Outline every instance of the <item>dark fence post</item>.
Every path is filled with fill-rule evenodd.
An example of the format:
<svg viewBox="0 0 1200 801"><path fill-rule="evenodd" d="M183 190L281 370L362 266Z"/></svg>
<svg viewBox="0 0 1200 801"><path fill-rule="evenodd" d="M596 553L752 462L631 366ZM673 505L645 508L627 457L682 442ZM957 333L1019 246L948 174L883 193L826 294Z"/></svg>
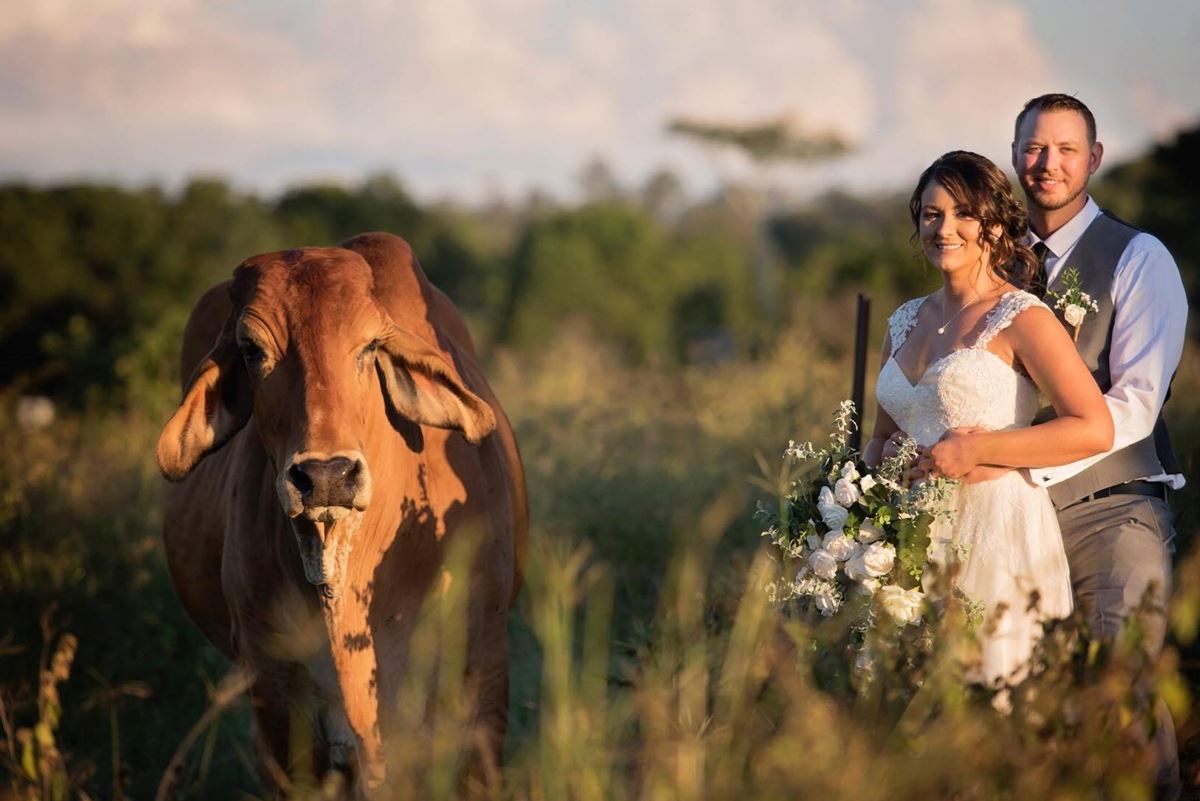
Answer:
<svg viewBox="0 0 1200 801"><path fill-rule="evenodd" d="M864 403L866 361L869 330L870 298L860 293L857 297L857 313L854 352L853 382L851 399L854 404L854 428L850 435L849 444L852 449L861 454L862 430Z"/></svg>

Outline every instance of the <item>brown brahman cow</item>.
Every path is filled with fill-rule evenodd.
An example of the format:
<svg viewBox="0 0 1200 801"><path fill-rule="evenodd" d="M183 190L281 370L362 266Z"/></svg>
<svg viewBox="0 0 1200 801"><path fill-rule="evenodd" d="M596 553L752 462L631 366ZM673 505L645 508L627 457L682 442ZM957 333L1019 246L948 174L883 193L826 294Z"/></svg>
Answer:
<svg viewBox="0 0 1200 801"><path fill-rule="evenodd" d="M417 615L426 596L449 581L467 581L466 675L483 735L476 766L498 758L505 731L508 692L507 613L519 587L527 520L524 474L510 425L482 374L463 319L448 299L428 281L406 242L389 234L364 234L336 248L308 248L254 256L199 301L185 331L181 366L187 379L181 405L164 427L157 448L160 469L174 483L167 496L163 534L171 575L188 613L218 648L253 671L252 699L258 739L268 781L274 765L287 772L296 726L307 720L315 770L345 769L363 795L377 795L386 785L385 755ZM480 539L468 576L447 576L444 555L452 540L466 530ZM297 695L305 686L318 710L306 719Z"/></svg>

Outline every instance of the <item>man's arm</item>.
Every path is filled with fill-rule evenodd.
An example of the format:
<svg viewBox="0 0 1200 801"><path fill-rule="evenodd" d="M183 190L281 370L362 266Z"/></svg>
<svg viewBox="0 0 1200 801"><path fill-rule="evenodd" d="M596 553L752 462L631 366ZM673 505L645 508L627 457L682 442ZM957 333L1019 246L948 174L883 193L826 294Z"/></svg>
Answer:
<svg viewBox="0 0 1200 801"><path fill-rule="evenodd" d="M1151 434L1161 411L1169 384L1179 363L1185 338L1188 308L1185 291L1179 271L1171 255L1157 238L1141 232L1128 245L1114 278L1112 289L1114 319L1109 361L1112 385L1104 397L1113 419L1115 434L1112 450L1058 467L1030 470L1031 480L1042 486L1050 486L1076 475L1115 451L1144 439Z"/></svg>

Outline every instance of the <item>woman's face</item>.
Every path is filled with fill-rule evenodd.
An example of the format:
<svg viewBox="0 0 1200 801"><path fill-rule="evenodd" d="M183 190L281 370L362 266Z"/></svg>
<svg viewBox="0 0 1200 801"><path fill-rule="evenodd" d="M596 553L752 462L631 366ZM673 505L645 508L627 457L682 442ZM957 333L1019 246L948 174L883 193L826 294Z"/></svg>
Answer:
<svg viewBox="0 0 1200 801"><path fill-rule="evenodd" d="M981 222L969 210L959 204L947 189L935 180L923 190L918 221L920 237L926 257L936 267L944 272L952 272L973 267L983 262L986 267L986 251L981 245Z"/></svg>

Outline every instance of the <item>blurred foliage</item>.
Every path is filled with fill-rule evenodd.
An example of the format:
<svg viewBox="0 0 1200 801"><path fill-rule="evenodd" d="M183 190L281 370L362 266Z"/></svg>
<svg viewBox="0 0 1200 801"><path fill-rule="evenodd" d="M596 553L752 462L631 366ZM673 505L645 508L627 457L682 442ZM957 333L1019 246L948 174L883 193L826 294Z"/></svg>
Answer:
<svg viewBox="0 0 1200 801"><path fill-rule="evenodd" d="M815 133L800 130L793 120L787 118L771 119L749 124L714 123L686 118L677 118L668 123L668 132L690 138L704 144L734 148L741 151L757 162L815 162L843 155L853 150L853 145L839 134L829 132Z"/></svg>
<svg viewBox="0 0 1200 801"><path fill-rule="evenodd" d="M1094 194L1102 206L1161 239L1172 252L1183 274L1192 309L1200 302L1200 227L1196 223L1200 210L1200 127L1179 132L1173 141L1157 145L1143 157L1115 167L1096 182ZM1192 315L1192 329L1196 331L1197 319Z"/></svg>
<svg viewBox="0 0 1200 801"><path fill-rule="evenodd" d="M158 383L174 381L174 343L194 299L251 254L300 245L332 245L363 230L387 230L405 235L433 280L467 313L484 342L536 351L568 325L583 326L633 364L703 363L758 354L793 320L782 298L824 299L832 293L866 291L875 298L878 321L901 299L921 293L938 280L918 254L902 197L862 198L834 191L801 206L783 206L760 190L731 185L709 200L687 206L679 177L661 170L636 191L625 191L602 160L592 159L579 176L587 203L561 208L539 197L518 208L499 200L478 209L417 203L390 175L373 175L357 186L311 185L289 189L273 202L238 192L219 179L196 179L179 192L84 185L40 189L16 184L0 187L0 295L0 383L19 392L45 394L70 403L141 407ZM1111 169L1094 187L1101 204L1161 237L1178 259L1194 302L1200 289L1200 237L1192 221L1200 210L1200 129L1192 129L1138 159Z"/></svg>

